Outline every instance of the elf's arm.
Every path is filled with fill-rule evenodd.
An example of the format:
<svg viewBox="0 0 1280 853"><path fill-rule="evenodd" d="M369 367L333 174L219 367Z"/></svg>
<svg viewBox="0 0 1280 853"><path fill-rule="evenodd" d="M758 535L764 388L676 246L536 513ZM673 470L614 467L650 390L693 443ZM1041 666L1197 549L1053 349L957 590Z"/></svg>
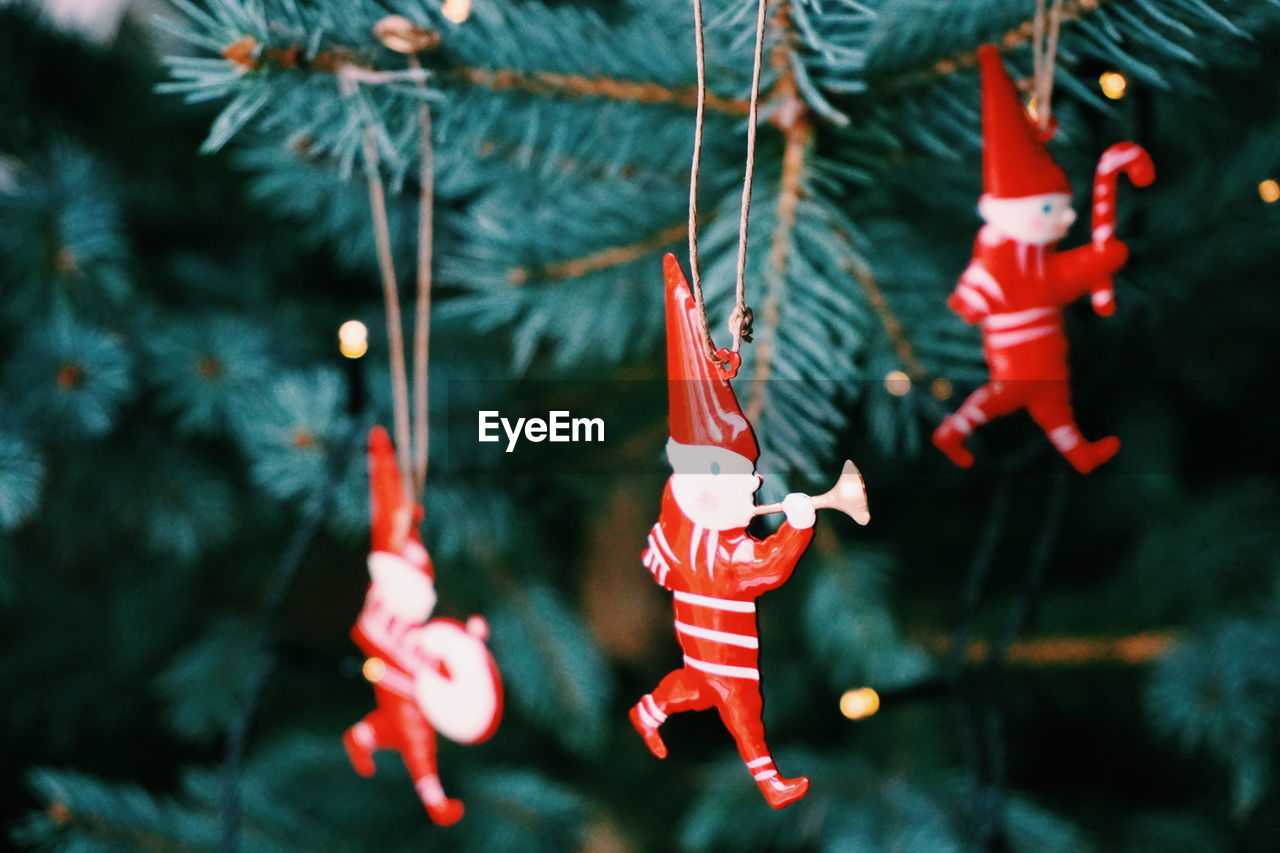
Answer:
<svg viewBox="0 0 1280 853"><path fill-rule="evenodd" d="M754 560L734 565L734 572L741 592L759 593L779 587L788 580L812 539L816 514L809 496L793 492L784 499L782 507L788 518L776 532L756 544Z"/></svg>
<svg viewBox="0 0 1280 853"><path fill-rule="evenodd" d="M1128 257L1128 247L1120 240L1109 239L1100 247L1089 245L1053 254L1050 259L1050 276L1058 304L1066 304L1097 289L1106 283L1107 279L1124 265Z"/></svg>
<svg viewBox="0 0 1280 853"><path fill-rule="evenodd" d="M947 300L947 306L967 323L976 324L994 311L1004 301L1000 285L976 256L958 280L957 286Z"/></svg>

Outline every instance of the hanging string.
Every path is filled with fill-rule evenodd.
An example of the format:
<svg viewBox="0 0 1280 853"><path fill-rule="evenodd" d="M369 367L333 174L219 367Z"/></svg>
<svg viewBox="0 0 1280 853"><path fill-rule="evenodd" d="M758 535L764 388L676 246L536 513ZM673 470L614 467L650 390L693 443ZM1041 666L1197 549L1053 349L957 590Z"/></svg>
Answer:
<svg viewBox="0 0 1280 853"><path fill-rule="evenodd" d="M767 0L759 0L758 6L752 84L749 109L747 149L739 226L739 241L736 274L736 306L729 323L733 334L732 351L738 352L743 339L751 341L752 312L745 303L745 273L752 186L755 162L757 116L767 4Z"/></svg>
<svg viewBox="0 0 1280 853"><path fill-rule="evenodd" d="M1035 112L1040 128L1045 131L1051 126L1051 103L1057 47L1062 18L1063 0L1053 0L1052 6L1046 10L1046 0L1036 0L1036 10L1033 19L1033 96L1035 104Z"/></svg>
<svg viewBox="0 0 1280 853"><path fill-rule="evenodd" d="M384 187L379 168L380 160L373 128L366 128L362 139L376 251L381 277L389 344L396 456L402 482L411 499L416 501L425 484L428 444L428 355L433 221L434 169L429 105L424 104L418 117L422 135L417 272L417 296L414 342L414 413L409 410L409 386L404 348L403 327ZM339 73L339 84L345 96L353 95L361 82L382 83L411 77L419 87L425 87L425 73L414 55L409 55L410 69L406 74L396 74L374 80L356 66L345 66Z"/></svg>
<svg viewBox="0 0 1280 853"><path fill-rule="evenodd" d="M735 292L735 307L730 319L730 327L733 335L732 352L739 352L742 340L750 341L752 313L745 301L745 266L752 184L754 172L758 105L764 34L768 0L759 0L758 7L752 83L749 111L747 149L739 227L739 240ZM717 363L724 363L726 359L714 348L703 295L697 240L697 193L702 147L706 91L705 48L702 0L692 0L694 16L695 51L697 71L697 94L694 141L690 177L689 219L688 223L691 281L695 303L700 317L704 350L708 358Z"/></svg>
<svg viewBox="0 0 1280 853"><path fill-rule="evenodd" d="M701 321L701 335L704 352L709 359L719 364L722 360L714 346L706 314L701 277L697 238L697 193L702 149L706 91L704 29L702 9L702 0L692 0L694 19L695 53L697 78L696 91L695 127L691 167L688 212L688 225L690 280L696 308Z"/></svg>
<svg viewBox="0 0 1280 853"><path fill-rule="evenodd" d="M419 124L421 139L419 181L420 185L417 272L417 292L414 345L414 408L413 419L414 441L413 472L414 494L420 497L424 491L428 465L429 431L428 427L429 409L428 389L429 373L429 344L432 274L434 182L434 156L430 105L424 102L419 113ZM421 68L416 56L410 55L409 63L416 70ZM425 88L425 83L419 80L418 86Z"/></svg>
<svg viewBox="0 0 1280 853"><path fill-rule="evenodd" d="M383 182L381 178L376 140L372 129L367 129L364 134L363 146L366 165L368 190L378 263L380 269L389 345L396 454L402 482L409 488L411 468L410 420L402 322Z"/></svg>

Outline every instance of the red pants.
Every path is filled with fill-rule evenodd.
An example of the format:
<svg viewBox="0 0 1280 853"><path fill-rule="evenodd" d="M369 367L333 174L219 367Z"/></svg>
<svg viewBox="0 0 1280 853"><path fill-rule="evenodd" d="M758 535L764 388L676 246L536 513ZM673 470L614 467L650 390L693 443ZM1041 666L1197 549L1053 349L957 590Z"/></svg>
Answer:
<svg viewBox="0 0 1280 853"><path fill-rule="evenodd" d="M685 711L707 710L713 706L717 708L725 726L733 737L744 762L751 763L770 756L762 720L763 703L758 680L718 676L685 667L667 674L651 694L654 703L663 715Z"/></svg>
<svg viewBox="0 0 1280 853"><path fill-rule="evenodd" d="M964 447L964 442L974 427L1024 407L1041 428L1058 451L1081 473L1087 473L1111 458L1119 448L1119 440L1112 436L1093 442L1085 441L1076 423L1070 397L1070 380L1064 379L993 381L975 391L956 412L945 419L933 435L933 443L958 465L968 468L973 462L972 454Z"/></svg>
<svg viewBox="0 0 1280 853"><path fill-rule="evenodd" d="M391 749L399 752L414 781L437 776L436 747L436 732L426 720L415 701L375 685L374 690L377 708L364 717L363 723L367 724L372 732L375 744L374 749Z"/></svg>
<svg viewBox="0 0 1280 853"><path fill-rule="evenodd" d="M964 422L966 429L957 425L966 434L973 426L1024 408L1042 429L1052 440L1054 431L1064 426L1075 428L1075 419L1070 397L1071 391L1068 379L1051 380L993 381L975 391L952 417ZM1055 445L1064 450L1055 439Z"/></svg>

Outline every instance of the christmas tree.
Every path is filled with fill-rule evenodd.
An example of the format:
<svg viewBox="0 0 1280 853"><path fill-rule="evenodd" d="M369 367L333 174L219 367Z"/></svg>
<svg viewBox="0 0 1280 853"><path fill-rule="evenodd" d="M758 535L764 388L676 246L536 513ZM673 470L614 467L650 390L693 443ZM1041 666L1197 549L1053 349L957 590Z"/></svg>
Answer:
<svg viewBox="0 0 1280 853"><path fill-rule="evenodd" d="M688 1L488 0L140 0L132 4L0 4L0 680L5 838L22 850L371 850L1260 851L1274 846L1280 791L1272 777L1280 712L1280 494L1273 381L1280 209L1280 4L1259 0L772 0L767 4L745 295L755 317L735 387L760 442L761 503L827 488L847 456L865 475L874 521L865 529L827 512L793 580L759 604L764 712L778 764L811 777L809 796L780 812L762 803L714 713L680 715L662 728L671 756L657 762L628 722L628 709L679 659L667 599L640 560L667 474L662 254L687 260L689 171L698 99L693 19ZM1131 256L1115 280L1116 316L1099 320L1084 301L1065 310L1077 414L1086 435L1119 434L1121 453L1087 478L1072 472L1026 416L1010 417L969 438L976 466L960 471L928 443L931 431L987 378L980 333L946 306L973 249L983 177L978 46L994 43L1014 78L1038 86L1047 24L1057 23L1050 149L1080 192L1103 149L1128 138L1150 151L1158 177L1149 189L1122 188L1117 229ZM408 311L418 245L424 106L431 116L434 240L429 467L422 532L435 564L440 616L486 615L507 711L493 740L465 749L441 739L440 777L468 809L456 827L432 826L396 757L381 754L372 780L352 772L341 735L372 706L361 653L347 636L368 585L369 501L363 437L394 417L369 181L385 186L390 246ZM712 336L730 340L757 4L705 0L706 86L697 226ZM559 445L476 442L478 411L517 417L560 411L604 419L605 442ZM369 329L368 354L344 358L336 334L352 318ZM404 53L377 26L394 13L421 42ZM1064 243L1090 242L1083 222Z"/></svg>

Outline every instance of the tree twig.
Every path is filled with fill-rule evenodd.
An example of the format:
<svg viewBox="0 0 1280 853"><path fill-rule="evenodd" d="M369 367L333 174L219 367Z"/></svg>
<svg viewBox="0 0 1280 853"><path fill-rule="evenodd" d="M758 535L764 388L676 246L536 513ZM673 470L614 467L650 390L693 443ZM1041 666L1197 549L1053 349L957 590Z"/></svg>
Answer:
<svg viewBox="0 0 1280 853"><path fill-rule="evenodd" d="M975 627L987 579L998 546L1003 534L1008 512L1010 490L1009 475L1002 473L997 475L985 513L983 527L968 567L960 597L960 609L952 637L950 649L943 667L944 679L953 683L958 680L965 663L965 654Z"/></svg>
<svg viewBox="0 0 1280 853"><path fill-rule="evenodd" d="M783 129L784 143L776 225L770 237L770 247L764 276L765 290L760 312L761 324L756 347L756 359L745 414L750 422L755 423L763 411L764 392L771 373L778 326L781 318L781 304L798 206L804 187L805 157L813 136L813 129L807 117L804 102L800 97L790 62L792 32L789 6L786 2L779 4L772 21L772 26L782 32L771 58L771 65L780 72L777 81L769 94L768 101L782 101L774 119Z"/></svg>
<svg viewBox="0 0 1280 853"><path fill-rule="evenodd" d="M576 97L597 97L613 100L655 105L666 104L690 108L697 107L697 91L695 87L671 88L652 83L605 77L597 77L549 72L521 72L509 69L497 69L469 67L446 72L446 77L493 90L517 90L528 94ZM727 97L707 91L705 105L708 110L734 116L746 116L749 111L749 100Z"/></svg>
<svg viewBox="0 0 1280 853"><path fill-rule="evenodd" d="M1030 556L1019 594L1010 609L1002 630L993 646L985 666L986 682L983 701L988 774L986 789L981 798L985 807L980 813L979 834L983 849L989 853L1005 853L1009 848L1005 818L1008 767L1004 733L1004 713L1001 695L1001 669L1009 648L1020 633L1031 624L1037 612L1047 566L1057 543L1063 522L1069 473L1066 463L1058 461L1054 467L1044 520Z"/></svg>
<svg viewBox="0 0 1280 853"><path fill-rule="evenodd" d="M930 83L938 77L945 76L977 66L977 48L953 56L937 59L928 69L909 73L896 80L887 81L881 85L882 90L897 92ZM1035 41L1035 18L1029 18L993 41L1003 50L1011 50ZM1109 0L1065 0L1060 17L1063 22L1079 20L1102 7Z"/></svg>
<svg viewBox="0 0 1280 853"><path fill-rule="evenodd" d="M638 242L607 248L578 258L537 266L511 268L506 276L512 285L520 286L534 280L555 281L578 277L636 261L676 242L686 235L688 224L682 221L663 229Z"/></svg>
<svg viewBox="0 0 1280 853"><path fill-rule="evenodd" d="M240 841L240 783L249 734L264 692L276 666L275 627L278 615L294 578L299 570L310 546L321 531L334 501L344 466L354 448L358 427L354 421L341 439L331 448L326 467L326 478L317 501L293 536L275 568L262 613L258 634L257 651L245 696L237 715L229 725L222 771L222 824L221 849L226 853L238 853Z"/></svg>

